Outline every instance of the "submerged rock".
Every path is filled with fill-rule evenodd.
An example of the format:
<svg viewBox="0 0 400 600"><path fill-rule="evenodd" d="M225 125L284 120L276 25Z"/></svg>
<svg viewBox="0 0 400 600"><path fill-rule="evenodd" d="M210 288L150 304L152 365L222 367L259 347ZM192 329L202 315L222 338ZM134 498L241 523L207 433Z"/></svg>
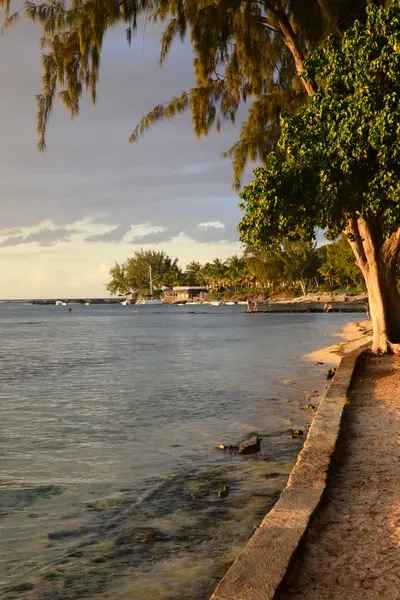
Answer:
<svg viewBox="0 0 400 600"><path fill-rule="evenodd" d="M248 454L258 452L260 451L260 438L257 436L255 436L242 442L239 446L239 453L242 454Z"/></svg>
<svg viewBox="0 0 400 600"><path fill-rule="evenodd" d="M13 586L6 589L7 592L17 592L17 593L21 592L30 591L34 589L34 585L32 583L28 582L24 582Z"/></svg>
<svg viewBox="0 0 400 600"><path fill-rule="evenodd" d="M218 497L221 498L226 497L229 493L229 487L226 485L225 485L219 489L218 493Z"/></svg>
<svg viewBox="0 0 400 600"><path fill-rule="evenodd" d="M82 527L76 530L65 530L54 532L48 533L48 539L53 540L62 540L68 538L73 538L78 537L91 532L90 528Z"/></svg>

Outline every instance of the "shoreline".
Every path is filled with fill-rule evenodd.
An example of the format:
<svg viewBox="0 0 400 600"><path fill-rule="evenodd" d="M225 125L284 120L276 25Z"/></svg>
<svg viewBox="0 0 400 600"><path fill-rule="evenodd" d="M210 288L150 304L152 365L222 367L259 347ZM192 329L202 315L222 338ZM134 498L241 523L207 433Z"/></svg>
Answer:
<svg viewBox="0 0 400 600"><path fill-rule="evenodd" d="M241 600L245 598L249 600L274 600L282 597L283 585L297 560L301 554L302 544L325 495L341 429L343 412L348 401L348 394L361 354L367 349L370 336L369 322L347 324L337 336L343 338L344 342L332 345L313 352L303 358L341 364L323 398L313 419L303 447L292 470L286 487L282 492L276 504L265 516L263 521L212 594L209 600ZM293 585L289 590L291 596L294 589Z"/></svg>
<svg viewBox="0 0 400 600"><path fill-rule="evenodd" d="M365 344L372 341L372 322L366 321L354 322L346 324L340 332L336 333L333 337L341 338L343 341L322 348L314 351L304 356L305 360L323 363L328 363L337 366L345 355Z"/></svg>

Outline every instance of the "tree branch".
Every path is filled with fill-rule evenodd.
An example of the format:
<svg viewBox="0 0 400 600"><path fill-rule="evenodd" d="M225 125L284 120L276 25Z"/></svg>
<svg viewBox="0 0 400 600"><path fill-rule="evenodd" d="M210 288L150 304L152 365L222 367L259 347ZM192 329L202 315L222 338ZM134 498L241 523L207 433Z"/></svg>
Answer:
<svg viewBox="0 0 400 600"><path fill-rule="evenodd" d="M393 266L397 261L399 255L400 249L400 227L398 230L392 233L388 239L384 242L382 250L385 261L387 261L390 266Z"/></svg>
<svg viewBox="0 0 400 600"><path fill-rule="evenodd" d="M289 19L285 11L282 7L275 3L266 2L266 9L275 17L278 22L284 42L288 49L292 55L295 65L297 74L299 75L304 88L309 96L314 95L317 91L317 87L315 83L307 80L303 75L305 70L304 67L304 54L299 44Z"/></svg>
<svg viewBox="0 0 400 600"><path fill-rule="evenodd" d="M358 265L363 273L367 267L367 260L360 233L359 228L358 221L357 217L349 217L346 227L344 232L347 237L356 258Z"/></svg>

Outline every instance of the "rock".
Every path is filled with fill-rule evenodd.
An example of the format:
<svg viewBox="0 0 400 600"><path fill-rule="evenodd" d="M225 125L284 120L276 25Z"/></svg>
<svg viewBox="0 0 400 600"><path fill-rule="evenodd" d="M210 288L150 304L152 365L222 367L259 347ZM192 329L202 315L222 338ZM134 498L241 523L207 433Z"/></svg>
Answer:
<svg viewBox="0 0 400 600"><path fill-rule="evenodd" d="M25 583L18 584L14 586L10 587L5 590L7 592L22 592L29 591L34 589L34 585L32 583L28 582L23 582Z"/></svg>
<svg viewBox="0 0 400 600"><path fill-rule="evenodd" d="M224 452L227 451L236 452L239 450L239 446L229 445L221 444L216 448L219 450Z"/></svg>
<svg viewBox="0 0 400 600"><path fill-rule="evenodd" d="M246 440L239 445L239 453L242 454L247 454L254 453L260 451L260 437L256 436Z"/></svg>
<svg viewBox="0 0 400 600"><path fill-rule="evenodd" d="M292 439L296 439L304 435L304 434L303 430L299 429L289 429L287 433L289 434Z"/></svg>
<svg viewBox="0 0 400 600"><path fill-rule="evenodd" d="M329 370L326 375L326 379L329 380L333 378L336 372L336 368L333 368Z"/></svg>
<svg viewBox="0 0 400 600"><path fill-rule="evenodd" d="M311 410L316 411L317 409L316 405L315 405L311 403L309 404L307 404L305 408L308 410Z"/></svg>
<svg viewBox="0 0 400 600"><path fill-rule="evenodd" d="M226 485L225 485L219 489L218 493L218 497L221 498L226 497L229 493L229 487Z"/></svg>
<svg viewBox="0 0 400 600"><path fill-rule="evenodd" d="M75 538L90 532L90 528L82 527L76 530L65 530L56 532L52 532L48 533L48 539L53 540L61 540L69 538Z"/></svg>

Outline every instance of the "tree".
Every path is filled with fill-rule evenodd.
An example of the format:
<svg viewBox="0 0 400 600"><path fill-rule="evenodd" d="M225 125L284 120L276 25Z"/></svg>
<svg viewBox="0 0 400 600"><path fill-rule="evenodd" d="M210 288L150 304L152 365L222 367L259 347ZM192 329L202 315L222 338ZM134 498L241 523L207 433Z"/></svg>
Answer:
<svg viewBox="0 0 400 600"><path fill-rule="evenodd" d="M188 285L197 286L203 284L204 278L202 272L202 267L200 263L193 260L188 266L187 264L185 275L186 281Z"/></svg>
<svg viewBox="0 0 400 600"><path fill-rule="evenodd" d="M217 258L213 260L210 266L210 272L212 280L213 286L217 288L225 287L227 282L227 266L225 262Z"/></svg>
<svg viewBox="0 0 400 600"><path fill-rule="evenodd" d="M311 240L307 240L300 236L299 239L293 240L287 239L283 240L281 247L279 248L280 254L280 259L282 264L283 278L290 284L299 284L304 296L306 293L307 280L313 278L312 266L316 263L313 260L315 245Z"/></svg>
<svg viewBox="0 0 400 600"><path fill-rule="evenodd" d="M236 290L241 287L243 287L243 280L246 276L245 271L246 266L245 262L243 258L235 255L226 260L226 283L230 289Z"/></svg>
<svg viewBox="0 0 400 600"><path fill-rule="evenodd" d="M400 339L400 296L397 288L396 269L400 246L400 4L397 0L387 8L368 7L366 23L357 23L344 35L341 43L332 38L307 61L305 76L319 84L318 92L296 113L282 118L282 133L277 151L270 154L265 168L255 170L255 180L245 188L241 196L245 214L239 226L242 241L254 245L296 236L299 227L309 239L313 239L316 226L326 230L333 239L342 232L347 236L366 283L374 332L373 351L380 353L397 350Z"/></svg>
<svg viewBox="0 0 400 600"><path fill-rule="evenodd" d="M223 120L235 121L238 109L251 97L251 103L238 142L226 153L233 158L235 179L237 185L248 159L264 161L280 135L280 111L297 109L318 88L313 77L304 77L304 58L332 32L339 38L355 18L363 18L366 6L371 0L208 0L83 0L36 2L25 0L23 9L30 20L42 26L43 70L42 93L37 96L39 148L45 149L47 126L57 95L73 118L77 116L83 91L87 88L95 104L103 40L108 29L124 23L128 42L135 31L139 16L166 23L161 40L160 64L164 63L176 38L183 40L189 29L194 58L195 86L164 104L158 104L140 122L129 139L133 142L156 122L173 117L188 110L192 113L193 129L198 137L205 135L215 126L218 131ZM6 15L6 26L16 22L19 12L12 14L13 0L0 0ZM375 0L380 5L384 0Z"/></svg>
<svg viewBox="0 0 400 600"><path fill-rule="evenodd" d="M184 277L181 269L178 263L178 259L175 259L169 268L167 272L159 274L157 281L160 287L164 286L170 288L184 284Z"/></svg>
<svg viewBox="0 0 400 600"><path fill-rule="evenodd" d="M271 247L266 248L259 245L257 246L246 246L244 253L244 257L249 275L249 282L258 284L265 293L272 287L274 290L282 281L282 263L280 257L277 253L275 248Z"/></svg>
<svg viewBox="0 0 400 600"><path fill-rule="evenodd" d="M108 291L113 294L142 293L149 291L149 268L151 265L152 271L152 276L156 287L160 287L163 280L166 276L177 263L163 252L151 251L144 251L143 249L134 253L133 257L129 258L121 265L117 263L110 270L111 281L106 286Z"/></svg>
<svg viewBox="0 0 400 600"><path fill-rule="evenodd" d="M319 269L320 274L332 284L335 283L341 286L348 286L350 285L361 286L362 274L356 262L355 257L347 238L342 235L339 241L323 246L324 254L321 265Z"/></svg>
<svg viewBox="0 0 400 600"><path fill-rule="evenodd" d="M128 283L125 277L125 266L117 263L110 270L111 281L106 286L108 291L113 295L126 295L131 292L131 287Z"/></svg>

